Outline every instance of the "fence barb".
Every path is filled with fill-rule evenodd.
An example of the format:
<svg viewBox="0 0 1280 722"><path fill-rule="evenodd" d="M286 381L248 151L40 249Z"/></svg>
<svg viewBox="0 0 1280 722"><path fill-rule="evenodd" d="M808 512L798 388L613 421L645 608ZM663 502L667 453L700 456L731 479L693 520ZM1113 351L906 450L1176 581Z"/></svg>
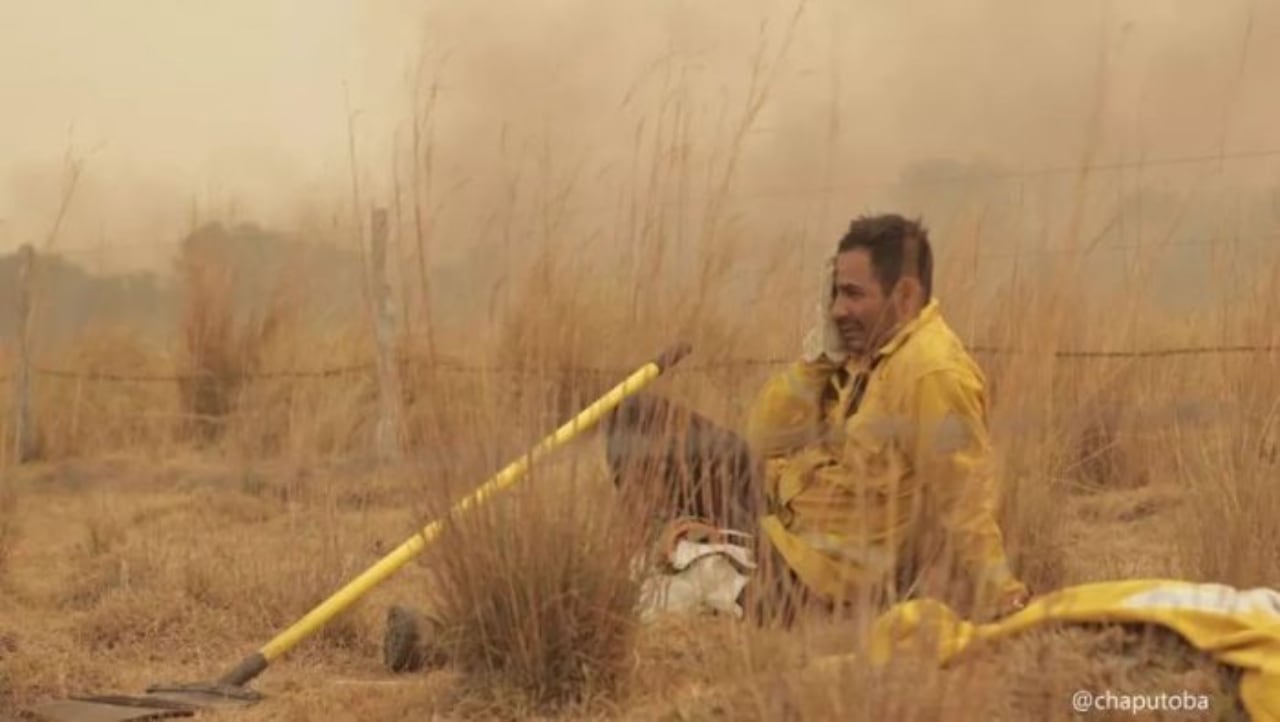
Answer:
<svg viewBox="0 0 1280 722"><path fill-rule="evenodd" d="M450 359L427 360L426 355L401 358L400 364L412 364L424 370L483 374L552 375L567 373L613 375L625 373L628 369L594 366L533 366L472 364ZM1217 346L1191 346L1138 350L1059 350L1051 352L1052 357L1062 359L1117 359L1280 352L1280 345L1221 345ZM213 372L194 372L160 375L110 373L93 370L72 370L36 366L31 370L36 376L118 383L178 383L214 377ZM320 379L375 372L376 366L373 361L316 369L282 369L223 375L227 379L238 381L285 379ZM740 368L784 366L796 360L787 358L766 358L762 359L738 359L697 363L682 367L683 372L710 372ZM970 352L979 355L1036 355L1044 352L1010 347L976 345L969 348ZM11 381L12 376L0 374L0 383Z"/></svg>

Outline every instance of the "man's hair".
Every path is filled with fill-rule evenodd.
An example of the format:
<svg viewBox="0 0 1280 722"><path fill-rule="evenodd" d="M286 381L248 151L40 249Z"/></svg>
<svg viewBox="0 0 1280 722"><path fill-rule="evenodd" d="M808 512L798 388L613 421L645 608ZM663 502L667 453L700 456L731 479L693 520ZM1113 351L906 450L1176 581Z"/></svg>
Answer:
<svg viewBox="0 0 1280 722"><path fill-rule="evenodd" d="M908 274L917 278L922 285L925 303L931 299L933 260L927 229L918 221L913 221L896 214L884 214L871 216L861 216L852 221L847 232L840 240L837 253L842 253L860 248L869 251L873 269L882 288L886 294L894 287L908 269L914 269Z"/></svg>

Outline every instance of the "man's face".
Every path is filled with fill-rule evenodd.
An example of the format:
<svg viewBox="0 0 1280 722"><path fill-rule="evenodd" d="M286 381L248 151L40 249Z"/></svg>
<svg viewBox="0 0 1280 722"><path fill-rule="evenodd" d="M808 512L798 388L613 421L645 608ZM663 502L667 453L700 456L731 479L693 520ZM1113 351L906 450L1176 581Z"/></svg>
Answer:
<svg viewBox="0 0 1280 722"><path fill-rule="evenodd" d="M860 248L838 254L835 261L835 296L830 310L847 349L855 356L864 355L877 348L887 340L898 322L898 316L893 303L885 293L875 275L870 254L866 249Z"/></svg>

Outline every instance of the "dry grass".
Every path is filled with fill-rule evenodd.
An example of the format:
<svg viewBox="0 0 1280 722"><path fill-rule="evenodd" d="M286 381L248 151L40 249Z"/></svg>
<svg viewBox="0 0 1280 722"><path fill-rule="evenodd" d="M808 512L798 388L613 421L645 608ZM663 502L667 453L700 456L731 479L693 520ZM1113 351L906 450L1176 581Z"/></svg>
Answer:
<svg viewBox="0 0 1280 722"><path fill-rule="evenodd" d="M759 385L776 367L750 361L792 358L809 315L806 268L818 265L803 231L782 236L769 259L746 259L734 251L764 234L734 211L742 146L769 88L763 60L726 146L693 153L697 106L687 88L665 88L658 117L638 117L632 185L620 189L613 245L599 243L599 227L573 213L578 179L515 177L495 216L505 242L480 254L502 271L494 288L475 287L464 319L435 319L409 307L405 327L430 331L403 338L405 462L391 469L371 464L377 395L369 324L316 321L325 294L291 285L292 267L270 279L279 292L240 297L233 268L216 243L194 239L179 266L185 308L170 344L156 344L121 329L102 329L41 356L51 366L106 374L186 378L184 382L40 377L34 402L46 459L0 477L0 713L57 695L142 688L153 681L208 678L254 649L672 341L691 340L696 356L657 383L657 390L737 429ZM909 656L878 672L863 665L814 667L814 655L858 649L861 627L820 625L790 633L752 629L727 620L672 621L639 628L632 612L638 590L629 569L638 538L600 474L598 448L590 440L452 530L426 556L276 665L259 684L271 697L245 720L495 718L704 720L881 719L1066 719L1070 691L1081 687L1160 692L1184 688L1214 694L1218 719L1237 719L1229 677L1166 637L1116 629L1046 630L1007 642L950 671ZM1280 493L1274 485L1278 435L1276 355L1084 360L1056 357L1063 349L1218 344L1224 338L1275 343L1280 276L1263 277L1240 311L1188 325L1146 302L1140 289L1119 297L1086 297L1079 268L1019 281L983 304L953 267L938 282L947 317L968 341L1023 350L981 357L992 387L991 425L1005 484L1001 516L1015 567L1037 592L1100 579L1171 576L1243 585L1273 585L1280 574ZM444 671L389 681L377 650L383 608L392 601L435 607L446 615L453 663ZM417 197L398 230L425 245ZM937 237L958 258L983 240ZM344 373L262 376L261 371L340 368ZM688 207L690 188L711 188L703 208ZM9 461L8 415L0 422ZM455 364L425 364L435 354Z"/></svg>
<svg viewBox="0 0 1280 722"><path fill-rule="evenodd" d="M660 346L670 330L657 322L631 327L623 343L599 343L619 337L609 290L590 280L541 285L531 280L497 335L498 360L518 374L406 366L407 465L380 472L368 462L377 399L371 375L253 380L238 389L220 439L198 452L179 442L177 390L156 384L43 383L39 411L52 460L5 476L0 526L0 699L13 707L87 690L133 690L159 680L208 678L256 647L511 459ZM859 629L848 627L787 634L753 630L725 621L639 628L629 612L636 590L627 572L632 545L608 489L574 451L570 468L551 468L444 538L426 557L274 667L259 684L271 697L245 719L509 718L540 715L560 719L1066 719L1071 689L1206 690L1220 719L1239 719L1229 676L1169 641L1135 641L1134 631L1049 630L1009 642L951 671L908 657L884 671L806 665L818 652L857 649ZM1062 309L1038 310L1063 325L1056 331L999 310L987 312L990 337L1035 352L984 358L995 390L992 424L1007 483L1002 516L1017 570L1039 591L1106 578L1171 576L1247 585L1274 585L1280 549L1271 544L1280 501L1272 486L1275 382L1265 361L1242 357L1083 361L1052 358L1055 349L1105 345L1130 319L1101 314L1067 324ZM392 681L380 669L378 647L382 610L391 602L434 605L448 613L454 662L444 671ZM677 369L658 389L734 426L767 368ZM310 367L366 359L369 337L358 328L311 336L285 322L257 355L261 368ZM76 364L99 370L171 370L166 353L120 330L82 339ZM719 343L736 324L708 317L688 327L697 348ZM758 349L738 341L719 360L756 357ZM1210 343L1217 329L1188 333L1181 343ZM1256 311L1264 313L1279 295L1259 296ZM1243 399L1244 409L1212 403L1215 399ZM582 366L616 366L618 373L581 371ZM1026 309L1015 295L1002 307Z"/></svg>
<svg viewBox="0 0 1280 722"><path fill-rule="evenodd" d="M909 658L880 673L860 667L815 670L805 665L815 654L857 648L858 629L848 627L787 633L750 630L727 620L637 628L626 612L635 589L624 572L628 555L607 487L590 487L597 449L589 443L533 477L536 483L465 523L390 585L267 673L259 686L272 696L247 719L387 719L426 715L497 719L539 713L559 718L694 719L936 719L1066 718L1065 691L1081 687L1207 689L1227 720L1232 686L1217 670L1166 641L1148 645L1114 630L1047 631L1005 644L967 665L946 672ZM256 646L511 458L508 435L526 440L547 429L536 418L499 406L475 410L454 436L473 439L469 447L442 445L399 472L376 472L351 465L175 460L155 466L125 460L66 462L8 474L5 489L22 504L21 535L7 537L0 632L5 701L15 706L84 690L129 690L155 680L208 677ZM1143 485L1122 477L1103 488L1075 486L1067 469L1054 485L1022 481L1008 509L1010 542L1041 589L1104 578L1167 574L1251 585L1274 579L1274 553L1256 544L1270 517L1265 459L1207 451L1248 447L1249 428L1226 429L1224 444L1212 446L1203 429L1179 427L1161 442L1170 450ZM440 605L455 622L455 665L443 672L382 684L377 647L381 610L392 601ZM1068 456L1049 438L1009 456L1027 469ZM1051 658L1057 671L1047 679L1032 673ZM1140 439L1122 435L1118 445L1136 453ZM1231 494L1220 494L1224 477L1232 479Z"/></svg>
<svg viewBox="0 0 1280 722"><path fill-rule="evenodd" d="M246 377L259 371L263 351L281 324L284 310L275 294L264 302L250 302L248 314L242 313L243 299L235 282L249 270L238 266L229 256L228 237L220 226L214 225L196 231L185 240L178 263L179 278L184 292L180 326L182 360L179 365L182 375L179 385L183 411L190 417L184 431L199 442L207 443L221 436L228 415L236 409Z"/></svg>
<svg viewBox="0 0 1280 722"><path fill-rule="evenodd" d="M369 371L331 377L250 379L233 390L219 437L199 448L181 442L182 397L172 385L43 379L36 399L49 460L5 475L0 501L0 699L14 707L86 690L134 690L154 681L212 676L278 631L517 455L670 339L660 313L630 326L618 311L616 288L564 266L554 284L532 271L495 327L494 354L476 352L471 361L503 368L487 372L405 364L406 464L381 471L369 462L377 391ZM1065 719L1068 691L1084 687L1163 691L1184 688L1212 693L1218 719L1238 719L1229 676L1171 641L1116 629L1044 630L990 650L950 671L907 657L886 670L812 667L815 654L858 649L860 628L849 626L785 633L754 630L725 620L638 627L630 611L637 590L628 573L633 538L601 476L599 448L589 439L444 537L424 558L274 667L259 684L271 697L245 719L509 718L540 715L560 719ZM1007 485L1002 517L1016 568L1037 591L1102 579L1165 575L1249 586L1275 584L1280 549L1271 543L1280 506L1273 484L1276 384L1265 356L1080 360L1053 358L1057 349L1155 344L1163 331L1133 334L1133 318L1082 307L1072 310L1011 292L991 309L974 309L988 324L975 340L1028 349L1027 353L982 357L993 385L992 428ZM769 367L697 368L699 362L759 358L774 341L734 340L744 322L707 302L684 328L701 354L656 388L734 427ZM392 681L381 672L378 648L382 610L391 602L434 606L447 613L453 662L446 670ZM364 361L371 341L362 328L332 328L318 335L284 315L251 355L223 354L248 368L311 368ZM102 328L67 356L76 368L121 373L172 372L171 354L122 330ZM1234 324L1255 334L1279 297L1269 286ZM1183 330L1178 343L1213 343L1221 327ZM1032 674L1052 660L1053 675Z"/></svg>
<svg viewBox="0 0 1280 722"><path fill-rule="evenodd" d="M631 560L639 539L634 522L629 522L603 479L599 462L570 451L570 462L536 467L527 484L467 516L446 536L435 556L437 573L432 601L448 623L447 646L472 702L499 703L498 709L523 715L576 707L618 694L628 683L638 622L639 581L631 574Z"/></svg>
<svg viewBox="0 0 1280 722"><path fill-rule="evenodd" d="M35 403L44 413L36 416L45 457L53 460L81 457L93 458L123 450L144 450L159 459L173 452L176 437L178 388L162 380L174 373L165 348L126 327L99 327L92 329L56 355L59 369L71 372L73 377L39 377L33 388ZM148 381L149 376L161 381Z"/></svg>

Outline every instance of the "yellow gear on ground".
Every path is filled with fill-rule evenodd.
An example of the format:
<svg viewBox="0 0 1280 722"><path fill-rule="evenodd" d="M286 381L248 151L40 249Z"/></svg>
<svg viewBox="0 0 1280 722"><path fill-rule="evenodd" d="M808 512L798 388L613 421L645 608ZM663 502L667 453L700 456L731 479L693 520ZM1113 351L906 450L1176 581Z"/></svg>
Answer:
<svg viewBox="0 0 1280 722"><path fill-rule="evenodd" d="M938 564L942 554L949 553L972 582L979 603L998 604L1027 590L1010 572L995 516L998 493L986 425L985 377L943 318L935 298L870 358L854 359L841 366L822 361L796 363L766 383L750 412L747 439L764 464L768 515L761 520L761 530L808 588L833 603L860 598L869 589L892 583L905 562L916 568Z"/></svg>
<svg viewBox="0 0 1280 722"><path fill-rule="evenodd" d="M962 620L951 608L931 599L912 600L895 606L876 619L871 638L872 663L883 665L898 651L930 639L938 643L937 660L944 665L975 644L1008 637L1041 625L1057 623L1135 623L1159 625L1179 634L1190 644L1222 664L1242 670L1239 694L1244 707L1255 722L1280 722L1280 592L1264 588L1240 590L1228 586L1161 579L1142 579L1092 583L1067 588L1037 599L1017 613L993 623L977 624Z"/></svg>

